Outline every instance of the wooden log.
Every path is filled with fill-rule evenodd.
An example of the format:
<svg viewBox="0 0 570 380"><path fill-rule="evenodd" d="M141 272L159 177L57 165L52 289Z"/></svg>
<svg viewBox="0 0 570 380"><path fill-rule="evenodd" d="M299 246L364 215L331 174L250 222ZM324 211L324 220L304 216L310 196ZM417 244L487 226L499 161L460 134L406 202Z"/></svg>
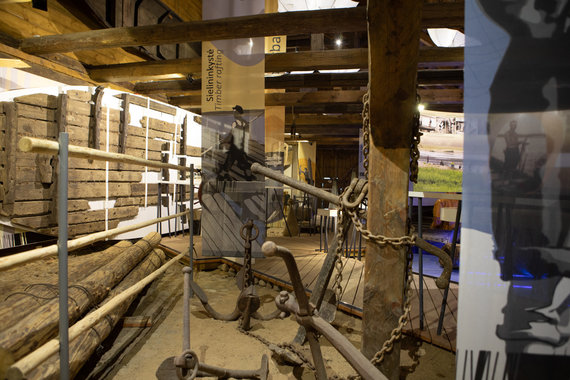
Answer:
<svg viewBox="0 0 570 380"><path fill-rule="evenodd" d="M407 234L407 212L411 131L416 100L416 74L418 58L418 45L422 5L414 0L390 0L379 2L368 2L369 67L370 87L370 123L371 129L368 216L367 227L372 233L392 237L399 237ZM377 353L396 327L403 310L404 283L407 247L396 247L388 244L381 245L371 239L367 244L364 278L362 352L369 360ZM399 379L400 365L400 344L396 340L390 353L386 354L379 368L391 380Z"/></svg>
<svg viewBox="0 0 570 380"><path fill-rule="evenodd" d="M9 270L2 274L2 291L3 297L0 306L0 319L2 323L0 327L0 333L15 324L40 306L57 297L56 292L51 290L50 286L57 288L58 278L57 274L58 268L57 260L48 259ZM128 241L121 241L102 251L94 252L88 255L70 256L69 261L69 283L75 283L87 277L96 270L119 255L127 248L133 245ZM31 274L41 271L41 282ZM10 286L10 282L16 283L15 279L19 280L16 285Z"/></svg>
<svg viewBox="0 0 570 380"><path fill-rule="evenodd" d="M90 329L86 330L70 343L70 374L73 378L87 360L88 360L95 350L111 332L138 294L134 293L109 313L106 319L99 322ZM123 279L109 294L103 303L104 306L115 297L123 292L162 266L166 259L165 253L160 249L156 249ZM26 375L26 379L59 379L59 355L55 354L51 356L39 366Z"/></svg>
<svg viewBox="0 0 570 380"><path fill-rule="evenodd" d="M68 241L68 251L70 252L86 246L95 242L127 232L132 231L157 223L174 218L189 214L188 211L183 212L164 217L138 223L92 234L87 236ZM6 257L0 257L0 271L6 270L13 267L20 265L27 262L37 260L41 258L56 255L58 251L57 245L51 245L51 246L40 248Z"/></svg>
<svg viewBox="0 0 570 380"><path fill-rule="evenodd" d="M119 256L86 278L70 286L69 293L68 311L70 323L78 319L84 312L98 303L108 294L109 289L113 287L160 242L160 235L154 232L147 235L132 246L128 248ZM34 313L29 315L0 334L0 347L11 352L15 359L19 359L46 342L57 334L58 318L58 299L49 302L42 306Z"/></svg>
<svg viewBox="0 0 570 380"><path fill-rule="evenodd" d="M146 166L158 168L166 168L189 171L189 167L184 167L177 165L142 159L132 156L109 152L104 152L93 149L81 147L79 146L69 145L69 156L72 157L91 159L105 160L115 162L137 164L142 166ZM53 141L37 139L28 137L23 137L18 144L21 151L52 154L57 154L59 150L59 144Z"/></svg>
<svg viewBox="0 0 570 380"><path fill-rule="evenodd" d="M69 330L69 337L71 342L81 334L81 333L93 326L106 315L134 294L138 293L146 286L161 275L171 266L176 263L186 255L180 254L157 270L120 294L102 306L74 325ZM8 379L23 379L24 375L44 361L48 357L57 352L59 345L58 339L53 339L9 368L7 375Z"/></svg>

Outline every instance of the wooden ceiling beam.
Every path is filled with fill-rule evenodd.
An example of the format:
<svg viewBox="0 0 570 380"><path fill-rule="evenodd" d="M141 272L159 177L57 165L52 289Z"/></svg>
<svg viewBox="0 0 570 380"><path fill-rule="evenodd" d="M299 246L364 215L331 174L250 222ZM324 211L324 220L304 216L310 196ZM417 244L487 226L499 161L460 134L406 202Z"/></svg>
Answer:
<svg viewBox="0 0 570 380"><path fill-rule="evenodd" d="M285 142L292 143L296 142L300 140L307 140L315 142L319 145L347 145L352 146L354 145L358 146L359 138L355 137L339 136L341 137L327 136L312 135L306 134L308 135L301 135L301 138L292 138L294 137L285 138Z"/></svg>
<svg viewBox="0 0 570 380"><path fill-rule="evenodd" d="M305 71L343 69L368 69L368 49L364 48L357 49L345 49L276 54L267 54L265 61L265 72L269 73L276 72ZM169 60L98 66L93 67L89 69L90 76L95 80L101 82L114 82L148 80L169 74L201 74L201 64L200 59L180 59L176 60ZM454 65L463 64L464 48L421 48L419 61L423 65L431 65L444 63Z"/></svg>
<svg viewBox="0 0 570 380"><path fill-rule="evenodd" d="M282 35L321 32L345 32L366 30L366 10L361 7L346 9L333 9L284 13L274 13L187 22L94 30L85 32L30 38L23 40L21 44L21 49L29 53L36 54L55 52L70 52L82 50L93 50L114 47L146 46L192 42Z"/></svg>
<svg viewBox="0 0 570 380"><path fill-rule="evenodd" d="M265 106L294 106L304 104L340 103L362 103L362 98L366 91L360 90L348 90L346 91L326 91L304 92L296 92L278 93L266 94L265 99Z"/></svg>
<svg viewBox="0 0 570 380"><path fill-rule="evenodd" d="M183 95L191 95L193 92L201 90L201 79L196 79L191 81L187 80L154 81L150 82L139 82L134 85L134 92L146 95L152 95L163 94L168 96Z"/></svg>
<svg viewBox="0 0 570 380"><path fill-rule="evenodd" d="M331 125L362 125L362 115L359 113L350 113L339 115L306 114L295 114L287 113L285 116L285 125L291 125L295 121L296 126L308 126Z"/></svg>
<svg viewBox="0 0 570 380"><path fill-rule="evenodd" d="M363 87L367 85L368 81L368 72L358 72L349 74L308 74L292 75L286 74L276 77L265 77L265 89L279 89L298 90L302 88L351 87ZM162 94L170 96L191 95L196 91L200 91L201 87L201 79L195 79L191 81L183 80L141 82L134 84L134 91L141 94L151 95ZM463 85L463 69L456 69L452 70L418 70L418 83L422 86L458 85L459 86Z"/></svg>
<svg viewBox="0 0 570 380"><path fill-rule="evenodd" d="M312 104L361 104L362 98L366 91L362 90L350 90L340 91L289 92L285 93L273 93L265 95L265 106L287 106L291 107L304 106ZM462 103L463 99L463 89L419 89L418 92L424 104L435 103L441 104L450 103ZM170 98L169 103L176 106L196 108L201 106L201 95L192 95L188 96L179 96Z"/></svg>
<svg viewBox="0 0 570 380"><path fill-rule="evenodd" d="M332 33L361 31L366 30L366 9L362 7L350 8L262 14L238 17L167 24L102 29L76 33L28 38L22 41L20 48L27 53L36 54L70 52L82 50L94 50L104 48L170 44L189 42L309 33ZM422 28L448 27L446 28L464 27L464 3L430 3L423 6Z"/></svg>
<svg viewBox="0 0 570 380"><path fill-rule="evenodd" d="M290 107L285 107L285 115L294 113L305 114L351 114L362 113L363 107L361 103L352 104L340 103L334 104L322 104L306 105Z"/></svg>
<svg viewBox="0 0 570 380"><path fill-rule="evenodd" d="M100 82L115 82L134 81L143 79L146 80L155 80L174 79L173 75L178 75L178 78L193 74L201 74L201 58L189 58L185 59L181 59L161 61L150 61L121 64L98 66L88 70L90 77L94 80Z"/></svg>
<svg viewBox="0 0 570 380"><path fill-rule="evenodd" d="M359 136L360 126L357 125L353 126L331 126L323 125L321 126L296 126L294 130L302 136L304 136L307 134L313 135L328 136ZM285 131L287 133L292 133L292 129L291 126L286 126Z"/></svg>

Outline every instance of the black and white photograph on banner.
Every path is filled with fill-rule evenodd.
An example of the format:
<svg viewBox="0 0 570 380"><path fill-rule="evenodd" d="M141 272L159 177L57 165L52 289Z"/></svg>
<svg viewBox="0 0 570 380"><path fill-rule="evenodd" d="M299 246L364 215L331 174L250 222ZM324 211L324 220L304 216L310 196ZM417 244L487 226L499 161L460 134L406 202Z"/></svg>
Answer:
<svg viewBox="0 0 570 380"><path fill-rule="evenodd" d="M570 372L570 231L570 73L568 69L570 50L565 48L570 41L570 1L509 1L479 0L466 3L466 57L465 80L470 93L466 94L465 184L464 193L467 220L463 236L466 243L461 273L457 379L567 379Z"/></svg>
<svg viewBox="0 0 570 380"><path fill-rule="evenodd" d="M265 221L265 179L261 176L252 174L250 167L254 162L265 164L263 111L246 111L239 105L235 105L232 112L211 113L204 119L202 138L207 151L203 156L202 167L202 185L200 191L200 199L204 212L202 218L202 232L204 237L203 254L207 256L233 256L243 253L242 240L235 228L236 224L242 226L247 220ZM223 228L218 224L223 221ZM263 223L257 228L264 228Z"/></svg>

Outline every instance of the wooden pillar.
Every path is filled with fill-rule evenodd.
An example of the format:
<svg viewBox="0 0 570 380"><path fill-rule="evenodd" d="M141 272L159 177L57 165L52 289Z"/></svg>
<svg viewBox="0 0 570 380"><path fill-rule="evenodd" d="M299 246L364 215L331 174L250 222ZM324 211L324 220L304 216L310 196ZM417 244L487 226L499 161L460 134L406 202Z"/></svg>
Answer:
<svg viewBox="0 0 570 380"><path fill-rule="evenodd" d="M407 199L411 134L411 128L416 100L416 73L418 60L421 11L421 2L414 0L378 0L368 2L368 23L371 139L369 162L369 194L368 227L373 233L394 237L406 236ZM383 247L369 241L365 266L365 280L363 314L363 339L362 352L370 359L381 347L397 324L403 308L404 277L406 266L406 247L396 248L388 245ZM399 379L400 344L395 342L393 350L387 355L379 368L390 379Z"/></svg>

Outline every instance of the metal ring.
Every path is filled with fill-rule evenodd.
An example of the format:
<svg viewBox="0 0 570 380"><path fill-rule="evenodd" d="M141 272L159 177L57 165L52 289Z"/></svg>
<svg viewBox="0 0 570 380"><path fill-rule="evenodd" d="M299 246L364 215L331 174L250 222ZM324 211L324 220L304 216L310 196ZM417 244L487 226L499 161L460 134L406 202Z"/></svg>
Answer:
<svg viewBox="0 0 570 380"><path fill-rule="evenodd" d="M195 358L195 363L194 367L190 372L188 368L177 367L176 369L177 377L181 380L192 380L197 377L199 366L199 362L198 357L194 351L190 350L186 350L180 355L188 359Z"/></svg>
<svg viewBox="0 0 570 380"><path fill-rule="evenodd" d="M259 235L259 230L257 226L253 223L254 222L250 220L242 226L240 230L240 234L241 238L247 241L248 239L247 234L245 237L244 234L244 230L246 230L249 226L251 221L251 226L252 230L255 230L255 235L249 237L249 240L255 240Z"/></svg>
<svg viewBox="0 0 570 380"><path fill-rule="evenodd" d="M368 184L366 181L362 181L356 178L354 178L351 183L348 189L343 193L342 198L342 203L344 207L349 208L354 208L358 207L366 196L368 191ZM358 191L358 196L354 202L350 202L349 199L358 184L358 188L359 187Z"/></svg>

